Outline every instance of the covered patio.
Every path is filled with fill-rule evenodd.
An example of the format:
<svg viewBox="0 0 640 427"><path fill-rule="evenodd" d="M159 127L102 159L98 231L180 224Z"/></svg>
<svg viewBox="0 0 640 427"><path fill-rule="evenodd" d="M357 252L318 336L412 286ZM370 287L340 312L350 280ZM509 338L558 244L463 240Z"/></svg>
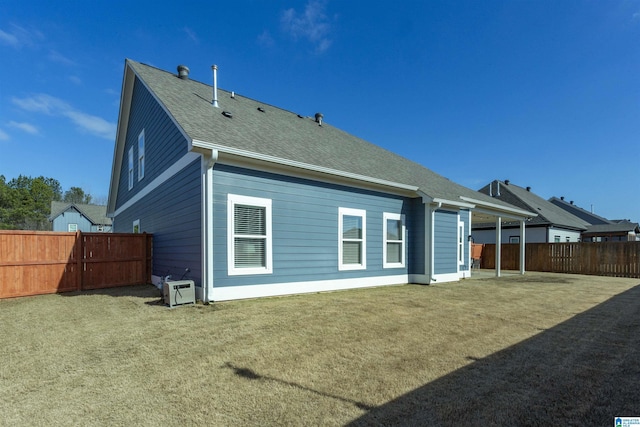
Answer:
<svg viewBox="0 0 640 427"><path fill-rule="evenodd" d="M519 244L520 269L518 273L521 275L525 274L526 269L525 260L525 247L526 223L538 214L531 212L514 207L506 207L502 204L494 204L466 197L460 197L476 206L472 210L471 219L472 223L495 223L496 232L495 259L496 261L492 276L500 278L503 273L501 269L501 263L502 225L507 222L512 223L517 221L520 227ZM479 269L471 268L471 276L482 274ZM473 238L470 233L469 238L470 243L473 243ZM484 270L486 273L490 270Z"/></svg>

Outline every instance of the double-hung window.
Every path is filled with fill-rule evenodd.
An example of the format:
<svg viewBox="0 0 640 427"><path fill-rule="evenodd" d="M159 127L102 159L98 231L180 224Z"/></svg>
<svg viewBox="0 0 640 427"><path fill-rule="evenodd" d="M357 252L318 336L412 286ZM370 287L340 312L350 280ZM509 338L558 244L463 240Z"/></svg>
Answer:
<svg viewBox="0 0 640 427"><path fill-rule="evenodd" d="M255 274L267 274L272 273L272 235L271 212L271 200L268 199L228 194L228 275Z"/></svg>
<svg viewBox="0 0 640 427"><path fill-rule="evenodd" d="M406 241L405 240L405 220L404 215L393 213L383 213L383 231L384 237L383 260L383 268L400 268L405 266Z"/></svg>
<svg viewBox="0 0 640 427"><path fill-rule="evenodd" d="M144 177L145 169L145 133L143 129L139 135L138 140L138 180L140 181Z"/></svg>
<svg viewBox="0 0 640 427"><path fill-rule="evenodd" d="M134 157L133 148L132 146L129 150L128 155L128 188L130 191L133 187L134 179Z"/></svg>
<svg viewBox="0 0 640 427"><path fill-rule="evenodd" d="M464 224L461 220L458 223L458 263L459 265L463 265L465 264L464 253L465 255L464 245L465 247Z"/></svg>
<svg viewBox="0 0 640 427"><path fill-rule="evenodd" d="M366 269L366 211L357 209L343 208L339 208L339 270L349 270Z"/></svg>

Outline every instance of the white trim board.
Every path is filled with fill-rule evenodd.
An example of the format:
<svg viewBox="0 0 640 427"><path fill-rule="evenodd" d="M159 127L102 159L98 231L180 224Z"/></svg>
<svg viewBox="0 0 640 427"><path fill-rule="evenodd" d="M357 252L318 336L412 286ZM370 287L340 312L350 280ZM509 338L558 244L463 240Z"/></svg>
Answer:
<svg viewBox="0 0 640 427"><path fill-rule="evenodd" d="M113 213L113 218L125 211L164 183L194 161L200 158L201 154L190 152L186 154L157 177L121 206Z"/></svg>
<svg viewBox="0 0 640 427"><path fill-rule="evenodd" d="M404 284L409 284L409 276L405 274L402 275L382 276L362 278L314 281L306 282L295 282L261 285L234 286L222 287L214 287L209 302L264 297L331 291L371 287Z"/></svg>

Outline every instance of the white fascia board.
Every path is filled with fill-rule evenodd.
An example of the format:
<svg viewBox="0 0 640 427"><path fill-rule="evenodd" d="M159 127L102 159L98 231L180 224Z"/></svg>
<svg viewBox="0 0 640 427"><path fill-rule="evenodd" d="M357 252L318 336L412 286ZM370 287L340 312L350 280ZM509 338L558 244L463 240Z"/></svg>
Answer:
<svg viewBox="0 0 640 427"><path fill-rule="evenodd" d="M460 201L456 201L445 199L439 198L435 198L428 195L422 191L418 191L419 196L421 196L424 204L435 204L439 207L445 206L461 208L474 209L476 205L471 203Z"/></svg>
<svg viewBox="0 0 640 427"><path fill-rule="evenodd" d="M114 213L120 178L120 174L126 141L132 98L136 77L167 115L186 140L190 142L190 137L154 92L147 84L142 77L139 76L127 60L125 63L125 72L122 89L116 138L110 188L107 206L107 217L115 217Z"/></svg>
<svg viewBox="0 0 640 427"><path fill-rule="evenodd" d="M506 216L519 219L534 217L538 216L538 214L514 207L513 208L489 202L487 202L464 196L460 198L476 205L476 209L477 211L489 214Z"/></svg>
<svg viewBox="0 0 640 427"><path fill-rule="evenodd" d="M455 207L473 209L476 205L474 204L463 202L444 199L438 198L434 198L433 200L432 198L432 203L436 203L440 205L440 204L444 206L451 206Z"/></svg>
<svg viewBox="0 0 640 427"><path fill-rule="evenodd" d="M263 163L274 164L299 170L312 172L368 183L384 187L388 187L415 194L419 187L400 183L388 181L367 176L342 171L297 161L290 160L277 157L233 148L194 139L190 141L189 149L197 152L201 150L216 150L220 153L221 157L225 154L244 158Z"/></svg>
<svg viewBox="0 0 640 427"><path fill-rule="evenodd" d="M107 217L112 217L115 208L120 178L120 174L128 125L135 74L126 61L125 64L125 70L123 78L117 128L114 150L110 185L107 206Z"/></svg>

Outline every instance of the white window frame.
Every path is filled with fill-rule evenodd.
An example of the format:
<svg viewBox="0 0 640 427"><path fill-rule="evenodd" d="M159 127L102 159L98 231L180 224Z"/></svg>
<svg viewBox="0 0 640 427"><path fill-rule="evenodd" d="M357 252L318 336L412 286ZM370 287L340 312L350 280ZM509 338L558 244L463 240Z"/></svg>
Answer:
<svg viewBox="0 0 640 427"><path fill-rule="evenodd" d="M68 231L71 232L77 232L78 230L78 224L76 223L69 223L68 226Z"/></svg>
<svg viewBox="0 0 640 427"><path fill-rule="evenodd" d="M145 168L145 133L144 128L138 136L138 181L144 178Z"/></svg>
<svg viewBox="0 0 640 427"><path fill-rule="evenodd" d="M391 213L383 212L383 268L404 268L406 264L406 236L405 215L396 213ZM401 240L389 240L387 233L387 221L389 220L401 221ZM388 243L401 243L401 262L388 262L388 255L387 251Z"/></svg>
<svg viewBox="0 0 640 427"><path fill-rule="evenodd" d="M130 191L133 187L134 183L134 178L133 180L134 174L134 170L133 172L134 167L133 158L134 160L133 152L133 148L132 146L129 150L128 155L128 188Z"/></svg>
<svg viewBox="0 0 640 427"><path fill-rule="evenodd" d="M272 199L261 198L232 194L228 194L227 201L227 247L228 269L228 275L242 275L273 274L273 262L272 243L273 239L272 232ZM235 266L235 209L236 204L260 207L265 208L266 233L265 240L265 261L266 265L262 267L257 267L243 268ZM262 238L262 236L251 236L258 237ZM242 237L248 237L243 234Z"/></svg>
<svg viewBox="0 0 640 427"><path fill-rule="evenodd" d="M458 223L458 248L457 252L458 260L458 265L465 265L465 259L464 255L465 251L464 249L465 241L464 234L465 236L464 229L464 222L459 220Z"/></svg>
<svg viewBox="0 0 640 427"><path fill-rule="evenodd" d="M132 233L134 233L138 234L142 232L140 226L140 220L138 219L136 220L134 220L132 226Z"/></svg>
<svg viewBox="0 0 640 427"><path fill-rule="evenodd" d="M340 271L349 270L362 270L366 269L366 211L360 209L344 208L340 207L339 210L338 233L338 268ZM358 216L362 218L362 239L343 239L343 220L344 216ZM361 248L361 264L343 264L343 243L346 241L358 241L362 243Z"/></svg>

